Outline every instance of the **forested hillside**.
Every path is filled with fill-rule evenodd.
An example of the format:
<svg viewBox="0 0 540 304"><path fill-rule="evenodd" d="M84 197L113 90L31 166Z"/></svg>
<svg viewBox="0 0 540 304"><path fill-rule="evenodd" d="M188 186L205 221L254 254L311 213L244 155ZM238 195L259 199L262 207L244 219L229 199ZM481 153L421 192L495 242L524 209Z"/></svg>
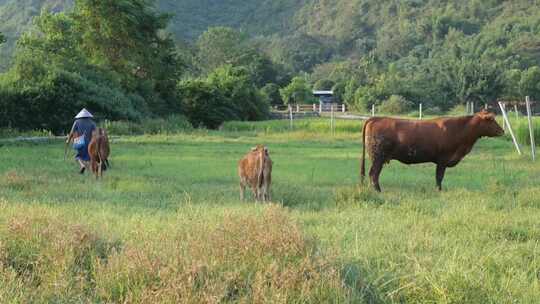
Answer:
<svg viewBox="0 0 540 304"><path fill-rule="evenodd" d="M362 111L374 104L385 112L408 112L422 102L432 113L441 113L468 101L483 103L503 98L516 99L529 95L540 100L540 4L535 0L460 0L446 1L424 0L238 0L216 1L212 0L156 1L126 0L113 1L63 0L0 0L0 33L4 34L6 42L1 45L0 68L12 67L11 76L16 70L17 61L7 54L16 53L15 59L36 46L27 39L14 51L15 42L23 32L31 30L36 38L42 36L44 30L65 32L66 28L51 26L52 19L67 26L58 14L48 15L49 22L30 21L43 10L77 15L78 6L103 6L100 18L113 20L124 13L126 20L141 14L136 9L156 10L158 24L145 25L149 20L138 20L139 26L153 28L155 37L174 45L177 71L169 71L174 78L168 86L175 82L177 91L159 95L174 100L184 98L181 112L196 111L201 105L197 100L209 94L215 97L210 87L235 86L223 83L218 84L216 75L226 75L251 83L265 103L311 102L306 94L311 88L334 89L340 99L354 109ZM264 117L261 111L240 115L224 102L222 109L209 125L214 125L225 119ZM84 47L80 56L90 56L88 64L108 70L100 56L110 54L106 51L95 53ZM94 43L110 41L118 47L130 47L115 42L110 32L97 27L103 37L95 37ZM114 71L120 73L140 67L133 58L123 58L122 68ZM78 32L73 45L86 41L89 29L83 28L74 20ZM149 87L135 94L146 101ZM160 112L169 112L165 101L158 106ZM127 86L121 91L131 96L134 86ZM57 51L49 47L42 50L55 55ZM59 41L54 35L44 42ZM186 92L197 92L196 96L186 96ZM191 123L203 123L198 117ZM67 45L55 45L61 49Z"/></svg>

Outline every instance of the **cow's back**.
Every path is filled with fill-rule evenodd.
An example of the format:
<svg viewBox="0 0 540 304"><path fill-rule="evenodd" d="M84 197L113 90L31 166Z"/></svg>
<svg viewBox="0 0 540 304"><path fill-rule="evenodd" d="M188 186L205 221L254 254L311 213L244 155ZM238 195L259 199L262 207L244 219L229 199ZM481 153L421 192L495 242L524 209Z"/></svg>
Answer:
<svg viewBox="0 0 540 304"><path fill-rule="evenodd" d="M366 147L371 159L377 158L381 158L386 162L395 159L407 164L427 162L436 162L439 155L446 149L452 149L451 140L451 132L452 127L449 127L444 119L438 119L422 121L381 117L369 119L366 123Z"/></svg>
<svg viewBox="0 0 540 304"><path fill-rule="evenodd" d="M259 159L255 153L250 152L239 161L238 166L238 172L241 179L245 180L251 184L258 182L258 174L260 166Z"/></svg>

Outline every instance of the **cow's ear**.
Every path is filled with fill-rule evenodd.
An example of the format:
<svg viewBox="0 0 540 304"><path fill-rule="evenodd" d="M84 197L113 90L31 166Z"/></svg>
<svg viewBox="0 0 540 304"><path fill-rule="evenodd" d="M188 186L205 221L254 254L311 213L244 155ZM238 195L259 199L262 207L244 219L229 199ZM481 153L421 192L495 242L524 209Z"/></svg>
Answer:
<svg viewBox="0 0 540 304"><path fill-rule="evenodd" d="M480 118L484 119L485 120L495 120L495 114L493 113L491 113L485 110L482 110L479 114Z"/></svg>
<svg viewBox="0 0 540 304"><path fill-rule="evenodd" d="M490 121L496 120L495 119L495 114L491 113L486 113L483 117L483 119Z"/></svg>

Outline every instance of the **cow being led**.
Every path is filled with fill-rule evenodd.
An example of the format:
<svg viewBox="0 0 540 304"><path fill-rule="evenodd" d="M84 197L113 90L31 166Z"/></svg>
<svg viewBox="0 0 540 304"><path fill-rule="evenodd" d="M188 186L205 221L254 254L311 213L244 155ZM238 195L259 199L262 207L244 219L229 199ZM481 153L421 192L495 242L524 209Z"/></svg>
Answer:
<svg viewBox="0 0 540 304"><path fill-rule="evenodd" d="M441 118L423 121L377 117L367 120L363 128L363 151L361 169L362 182L365 176L365 151L367 147L372 164L369 174L372 183L377 191L381 191L379 183L379 176L384 164L394 159L406 164L413 164L431 162L436 164L436 182L438 189L442 190L442 182L446 168L456 166L470 151L478 139L485 136L490 137L502 136L504 132L495 119L495 115L484 110L474 115L452 118Z"/></svg>
<svg viewBox="0 0 540 304"><path fill-rule="evenodd" d="M267 201L271 200L270 194L272 163L272 161L269 156L268 148L262 145L257 145L238 162L238 172L240 180L240 199L244 201L244 195L246 184L251 187L257 201Z"/></svg>
<svg viewBox="0 0 540 304"><path fill-rule="evenodd" d="M102 177L102 171L103 171L110 167L108 159L110 152L109 141L106 130L102 128L96 128L92 133L92 138L89 144L88 149L89 154L90 158L90 163L92 172L96 175L96 178Z"/></svg>

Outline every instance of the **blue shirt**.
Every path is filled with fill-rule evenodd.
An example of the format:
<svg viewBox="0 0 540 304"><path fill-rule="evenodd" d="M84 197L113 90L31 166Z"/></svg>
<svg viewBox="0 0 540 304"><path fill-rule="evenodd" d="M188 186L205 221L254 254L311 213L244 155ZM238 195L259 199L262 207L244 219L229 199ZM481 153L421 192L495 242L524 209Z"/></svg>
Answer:
<svg viewBox="0 0 540 304"><path fill-rule="evenodd" d="M76 132L80 135L85 134L85 140L87 144L91 141L92 136L92 132L96 129L96 125L92 119L90 118L79 118L81 119L76 119L72 127L71 132Z"/></svg>

